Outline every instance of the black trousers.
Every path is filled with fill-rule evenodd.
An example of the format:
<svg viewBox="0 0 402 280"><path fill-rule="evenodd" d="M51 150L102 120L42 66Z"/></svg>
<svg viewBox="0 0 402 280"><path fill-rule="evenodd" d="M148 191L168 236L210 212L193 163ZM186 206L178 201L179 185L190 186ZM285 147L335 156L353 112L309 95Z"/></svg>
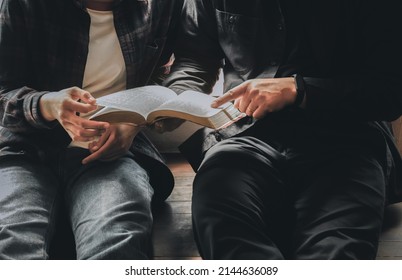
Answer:
<svg viewBox="0 0 402 280"><path fill-rule="evenodd" d="M294 124L272 124L261 122L245 135L225 140L214 146L208 151L195 179L192 204L193 226L196 242L203 259L375 259L379 236L381 229L386 196L386 147L382 136L370 128L350 125L346 126L340 125L326 129L316 125Z"/></svg>

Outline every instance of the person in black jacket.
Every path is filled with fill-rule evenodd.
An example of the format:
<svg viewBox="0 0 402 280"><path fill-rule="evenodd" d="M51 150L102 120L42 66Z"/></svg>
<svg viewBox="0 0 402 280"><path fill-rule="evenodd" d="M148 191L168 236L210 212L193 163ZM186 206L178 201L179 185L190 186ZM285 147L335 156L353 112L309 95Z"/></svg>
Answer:
<svg viewBox="0 0 402 280"><path fill-rule="evenodd" d="M163 201L171 192L173 185L173 177L156 149L137 127L126 124L113 124L86 120L79 115L96 109L95 99L100 96L121 90L155 83L165 76L172 53L173 41L177 20L182 7L182 0L159 1L155 0L2 0L0 11L0 259L48 259L53 239L55 226L60 223L59 210L66 211L73 232L76 245L76 257L80 259L147 259L151 256L152 201Z"/></svg>
<svg viewBox="0 0 402 280"><path fill-rule="evenodd" d="M303 1L279 0L187 0L175 63L166 85L179 92L187 88L209 92L216 79L219 68L223 67L226 93L213 103L214 108L232 100L238 109L250 116L229 127L218 131L201 130L180 147L197 172L193 188L192 213L195 238L202 257L206 259L375 259L382 222L384 206L388 203L402 201L401 158L394 144L388 122L402 115L402 47L399 35L402 30L402 7L400 1L388 0L384 2L344 0L328 1L309 0Z"/></svg>

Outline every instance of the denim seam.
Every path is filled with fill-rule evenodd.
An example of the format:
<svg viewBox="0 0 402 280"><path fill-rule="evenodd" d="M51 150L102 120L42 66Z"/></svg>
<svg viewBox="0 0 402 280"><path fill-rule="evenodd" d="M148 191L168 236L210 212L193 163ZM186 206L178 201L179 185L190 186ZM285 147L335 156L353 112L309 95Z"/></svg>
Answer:
<svg viewBox="0 0 402 280"><path fill-rule="evenodd" d="M56 215L54 209L55 209L55 205L57 200L58 195L57 192L53 199L53 202L49 210L50 211L49 220L47 224L47 228L45 233L45 237L43 249L43 253L42 253L45 260L45 258L50 245L49 238L51 234L52 230L52 224L54 227L54 222L55 222L54 218Z"/></svg>

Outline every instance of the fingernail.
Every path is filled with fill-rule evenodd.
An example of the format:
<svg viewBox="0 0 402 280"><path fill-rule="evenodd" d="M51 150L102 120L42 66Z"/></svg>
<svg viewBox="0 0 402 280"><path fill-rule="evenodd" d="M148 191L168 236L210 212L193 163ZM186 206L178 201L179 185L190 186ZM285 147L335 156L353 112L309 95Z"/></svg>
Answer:
<svg viewBox="0 0 402 280"><path fill-rule="evenodd" d="M98 148L98 146L94 146L93 148L92 146L92 150L97 150Z"/></svg>

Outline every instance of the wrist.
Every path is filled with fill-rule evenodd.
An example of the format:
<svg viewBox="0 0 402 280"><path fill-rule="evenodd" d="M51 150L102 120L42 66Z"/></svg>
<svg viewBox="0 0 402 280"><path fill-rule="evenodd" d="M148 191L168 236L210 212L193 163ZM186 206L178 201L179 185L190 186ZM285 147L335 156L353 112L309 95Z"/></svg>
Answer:
<svg viewBox="0 0 402 280"><path fill-rule="evenodd" d="M293 76L294 78L295 87L296 91L296 96L295 100L293 104L294 107L303 107L305 102L306 93L305 84L304 80L302 76L298 74L297 74Z"/></svg>
<svg viewBox="0 0 402 280"><path fill-rule="evenodd" d="M51 106L49 99L48 101L48 97L49 93L45 94L39 99L39 110L41 115L43 119L49 122L56 120L56 119L51 112L51 110L52 104Z"/></svg>

